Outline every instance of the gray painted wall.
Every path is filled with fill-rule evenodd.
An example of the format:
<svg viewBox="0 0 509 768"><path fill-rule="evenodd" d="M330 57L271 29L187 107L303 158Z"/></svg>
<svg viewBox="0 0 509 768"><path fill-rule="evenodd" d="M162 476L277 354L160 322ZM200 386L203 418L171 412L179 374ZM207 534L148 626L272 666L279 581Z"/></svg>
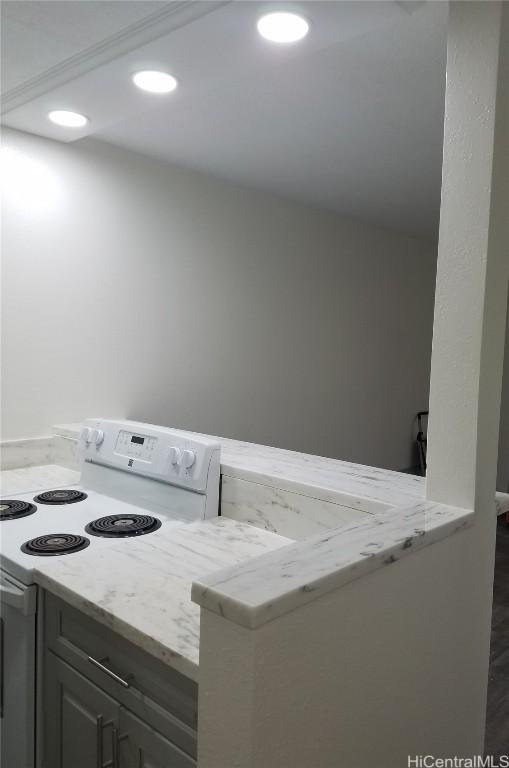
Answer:
<svg viewBox="0 0 509 768"><path fill-rule="evenodd" d="M17 200L7 191L4 207L3 438L10 439L46 434L51 424L97 415L128 417L397 469L412 464L412 420L416 411L427 406L436 251L433 245L239 187L193 172L172 167L90 139L67 145L6 130L4 140L14 167L22 160L16 182Z"/></svg>

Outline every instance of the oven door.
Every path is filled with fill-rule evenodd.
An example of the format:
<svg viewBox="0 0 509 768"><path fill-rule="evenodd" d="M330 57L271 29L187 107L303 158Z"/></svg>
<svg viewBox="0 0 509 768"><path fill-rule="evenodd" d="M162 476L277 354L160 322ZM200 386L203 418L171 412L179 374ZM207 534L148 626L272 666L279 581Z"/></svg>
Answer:
<svg viewBox="0 0 509 768"><path fill-rule="evenodd" d="M25 586L0 569L0 748L0 764L5 767L34 768L35 693L36 609L36 586Z"/></svg>

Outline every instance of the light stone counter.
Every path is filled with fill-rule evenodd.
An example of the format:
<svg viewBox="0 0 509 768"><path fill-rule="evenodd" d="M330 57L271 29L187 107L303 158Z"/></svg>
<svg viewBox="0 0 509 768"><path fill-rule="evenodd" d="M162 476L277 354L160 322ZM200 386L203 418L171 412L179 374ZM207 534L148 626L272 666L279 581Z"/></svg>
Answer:
<svg viewBox="0 0 509 768"><path fill-rule="evenodd" d="M124 539L106 548L90 547L69 557L38 558L34 578L41 586L194 680L198 680L199 636L200 608L191 601L191 586L194 581L223 568L240 564L288 543L288 539L227 518L188 524L177 522L163 527L149 536ZM0 486L4 497L52 488L79 484L79 473L55 464L0 471Z"/></svg>
<svg viewBox="0 0 509 768"><path fill-rule="evenodd" d="M203 607L247 628L254 629L356 579L393 564L402 558L451 535L458 533L473 523L474 514L466 510L428 502L421 502L405 507L397 508L338 529L291 544L275 552L263 555L257 559L195 581L192 592L193 599Z"/></svg>
<svg viewBox="0 0 509 768"><path fill-rule="evenodd" d="M41 466L27 466L19 468L0 471L0 491L2 498L8 498L20 494L61 487L68 485L74 485L79 484L80 472L54 464L48 464Z"/></svg>
<svg viewBox="0 0 509 768"><path fill-rule="evenodd" d="M223 519L215 524L220 530L221 526L240 525L239 531L253 532L253 526L241 526L246 522L271 532L276 537L267 548L277 550L247 561L216 562L217 567L201 574L193 574L193 599L201 605L247 627L256 627L358 577L395 562L400 558L463 529L474 521L470 511L429 503L424 500L425 480L415 476L220 438L222 453L221 466L223 487L222 504ZM55 439L75 444L80 424L55 427ZM509 510L509 494L498 494L492 511L500 514ZM90 604L97 606L106 598L100 594L92 594ZM161 640L153 637L154 649L161 648ZM41 568L46 574L52 566Z"/></svg>
<svg viewBox="0 0 509 768"><path fill-rule="evenodd" d="M191 586L194 581L226 566L238 565L288 543L284 538L226 518L188 524L180 523L165 526L149 536L125 539L107 548L89 548L70 557L44 558L37 564L36 581L43 587L193 680L198 681L200 626L200 609L191 600Z"/></svg>
<svg viewBox="0 0 509 768"><path fill-rule="evenodd" d="M5 471L38 466L57 465L76 470L78 466L77 447L77 433L73 432L70 436L53 435L42 437L3 441L0 444L0 470Z"/></svg>
<svg viewBox="0 0 509 768"><path fill-rule="evenodd" d="M300 497L336 505L343 508L373 515L393 507L399 507L423 501L425 497L425 478L413 475L307 454L213 436L221 445L221 471L224 484L232 486L231 479L240 480L258 486L277 489L280 497L272 500L283 509L290 499L290 506L297 504ZM257 510L256 488L234 484L232 503L239 509L245 491L250 497L246 517L252 523L256 522L257 513L263 518L263 508ZM66 439L77 439L81 425L77 423L53 426L54 435ZM497 513L509 512L509 493L496 493ZM323 504L317 504L313 510L324 508ZM266 498L266 490L259 493ZM332 510L326 506L327 514Z"/></svg>
<svg viewBox="0 0 509 768"><path fill-rule="evenodd" d="M327 502L343 505L366 512L379 512L381 506L385 508L410 502L424 496L424 482L423 478L392 471L360 465L329 458L317 456L215 436L207 436L221 443L221 472L223 476L240 479L268 487L273 487ZM54 435L69 439L77 439L81 425L77 423L53 426Z"/></svg>

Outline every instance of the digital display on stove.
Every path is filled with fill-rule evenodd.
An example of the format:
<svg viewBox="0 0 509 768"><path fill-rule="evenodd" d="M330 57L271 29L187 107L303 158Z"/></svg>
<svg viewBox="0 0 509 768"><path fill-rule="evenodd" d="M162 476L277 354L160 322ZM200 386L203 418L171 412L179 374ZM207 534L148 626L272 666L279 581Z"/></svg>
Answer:
<svg viewBox="0 0 509 768"><path fill-rule="evenodd" d="M118 434L115 446L115 455L136 459L137 462L146 462L151 463L155 461L157 457L157 449L158 439L154 436L136 434L130 431L124 430L120 430Z"/></svg>

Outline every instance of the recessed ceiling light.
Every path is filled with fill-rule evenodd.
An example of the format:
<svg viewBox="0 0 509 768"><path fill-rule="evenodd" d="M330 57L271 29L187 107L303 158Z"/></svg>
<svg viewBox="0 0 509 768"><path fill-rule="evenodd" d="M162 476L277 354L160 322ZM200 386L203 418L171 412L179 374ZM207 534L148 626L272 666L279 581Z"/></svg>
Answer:
<svg viewBox="0 0 509 768"><path fill-rule="evenodd" d="M137 72L133 77L133 82L141 89L153 93L163 94L168 93L176 89L177 85L177 80L170 74L160 71L149 70Z"/></svg>
<svg viewBox="0 0 509 768"><path fill-rule="evenodd" d="M296 42L304 38L307 34L309 30L309 22L303 17L294 13L286 12L273 12L263 16L258 20L257 27L261 36L270 41L280 43L289 43Z"/></svg>
<svg viewBox="0 0 509 768"><path fill-rule="evenodd" d="M85 126L88 122L88 118L81 114L73 111L63 110L55 110L48 113L48 118L54 123L61 126L73 128L79 128Z"/></svg>

